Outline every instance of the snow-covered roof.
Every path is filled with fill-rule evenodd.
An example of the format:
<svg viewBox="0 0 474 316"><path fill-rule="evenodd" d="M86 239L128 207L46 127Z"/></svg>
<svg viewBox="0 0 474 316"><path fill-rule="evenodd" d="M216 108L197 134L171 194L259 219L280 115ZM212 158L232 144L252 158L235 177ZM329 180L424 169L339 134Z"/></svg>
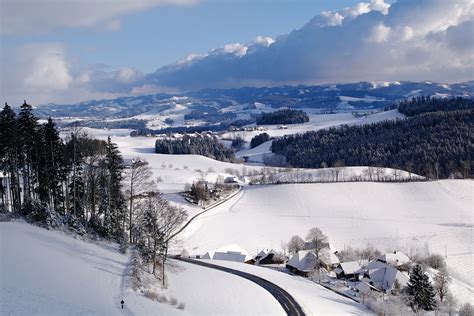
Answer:
<svg viewBox="0 0 474 316"><path fill-rule="evenodd" d="M370 279L364 278L361 282L357 283L357 284L355 287L360 293L367 294L369 293L371 289L378 290L378 289L370 284Z"/></svg>
<svg viewBox="0 0 474 316"><path fill-rule="evenodd" d="M329 248L323 248L319 253L319 257L322 262L328 265L336 265L340 263L339 259L338 258Z"/></svg>
<svg viewBox="0 0 474 316"><path fill-rule="evenodd" d="M258 253L256 256L257 259L257 257L261 258L267 255L270 251L270 249L266 248L263 249L259 252Z"/></svg>
<svg viewBox="0 0 474 316"><path fill-rule="evenodd" d="M388 265L380 261L371 261L366 267L367 270L386 268L387 266Z"/></svg>
<svg viewBox="0 0 474 316"><path fill-rule="evenodd" d="M236 244L232 244L213 250L209 251L202 257L203 259L222 260L241 262L246 262L253 259L251 255L247 251Z"/></svg>
<svg viewBox="0 0 474 316"><path fill-rule="evenodd" d="M287 264L292 267L295 268L300 271L307 272L314 270L316 257L312 250L301 250L295 253L294 253L290 259Z"/></svg>
<svg viewBox="0 0 474 316"><path fill-rule="evenodd" d="M406 275L394 268L389 266L384 267L386 268L375 269L373 270L369 270L369 276L372 282L376 284L381 288L388 290L392 289L393 285L397 279L402 287L408 283L409 279Z"/></svg>
<svg viewBox="0 0 474 316"><path fill-rule="evenodd" d="M402 265L411 261L409 257L405 254L401 252L395 251L393 252L384 254L378 257L377 260L380 261L384 262L391 265L398 266Z"/></svg>
<svg viewBox="0 0 474 316"><path fill-rule="evenodd" d="M260 253L256 256L258 257L258 261L261 261L268 257L270 255L275 255L278 253L275 250L266 248L259 252Z"/></svg>
<svg viewBox="0 0 474 316"><path fill-rule="evenodd" d="M292 266L300 271L304 271L306 272L314 270L316 260L316 256L312 250L300 250L292 256L288 262L288 265ZM324 263L328 265L339 264L339 259L327 248L325 248L320 251L319 255L319 259Z"/></svg>
<svg viewBox="0 0 474 316"><path fill-rule="evenodd" d="M340 266L342 270L343 270L345 274L354 274L358 272L361 268L358 262L356 261L353 261L349 262L344 262L340 263Z"/></svg>

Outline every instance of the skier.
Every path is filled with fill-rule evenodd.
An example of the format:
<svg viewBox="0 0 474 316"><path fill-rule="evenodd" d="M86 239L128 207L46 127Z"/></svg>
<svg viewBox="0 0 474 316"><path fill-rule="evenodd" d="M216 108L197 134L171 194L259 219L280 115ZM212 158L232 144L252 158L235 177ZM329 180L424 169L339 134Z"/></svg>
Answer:
<svg viewBox="0 0 474 316"><path fill-rule="evenodd" d="M125 304L124 300L121 300L120 304L121 302L121 307L123 310L124 306L124 302Z"/></svg>

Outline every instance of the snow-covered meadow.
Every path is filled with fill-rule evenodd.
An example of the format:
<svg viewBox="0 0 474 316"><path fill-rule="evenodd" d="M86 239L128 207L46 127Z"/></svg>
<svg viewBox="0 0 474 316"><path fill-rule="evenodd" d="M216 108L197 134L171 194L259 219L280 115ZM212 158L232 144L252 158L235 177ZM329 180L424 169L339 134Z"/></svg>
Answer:
<svg viewBox="0 0 474 316"><path fill-rule="evenodd" d="M277 315L284 315L283 310L276 300L265 290L249 281L227 273L181 262L172 261L168 270L169 288L159 291L160 297L166 297L168 301L174 299L185 308L179 309L169 303L159 303L131 290L128 286L127 272L130 256L119 253L117 245L106 243L93 243L84 241L56 231L50 231L20 222L0 222L0 315L177 315L240 315L244 314ZM126 307L121 310L120 303L123 299Z"/></svg>

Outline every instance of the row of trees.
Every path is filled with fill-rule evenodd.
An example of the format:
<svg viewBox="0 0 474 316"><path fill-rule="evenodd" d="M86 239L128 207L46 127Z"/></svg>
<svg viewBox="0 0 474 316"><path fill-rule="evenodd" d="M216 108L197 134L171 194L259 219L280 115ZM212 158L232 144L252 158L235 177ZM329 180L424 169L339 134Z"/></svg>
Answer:
<svg viewBox="0 0 474 316"><path fill-rule="evenodd" d="M402 113L409 117L417 115L424 113L442 111L454 111L465 110L474 108L474 100L459 97L457 98L443 98L427 97L424 96L410 99L400 102L397 107L400 113Z"/></svg>
<svg viewBox="0 0 474 316"><path fill-rule="evenodd" d="M158 258L162 261L163 283L164 281L164 268L170 246L176 238L187 216L185 211L172 205L162 197L154 185L150 168L146 161L137 158L125 163L116 145L109 138L105 141L88 138L78 127L72 127L68 136L63 141L51 118L44 124L39 124L31 106L25 102L21 107L18 116L7 103L0 113L0 211L23 216L29 220L52 227L66 225L82 233L96 234L119 242L123 245L136 244L146 262L151 263L155 274Z"/></svg>
<svg viewBox="0 0 474 316"><path fill-rule="evenodd" d="M474 119L474 110L462 110L464 111L439 112L422 114L403 120L384 122L360 126L345 126L324 130L307 132L303 134L290 135L274 140L272 144L272 152L285 156L287 163L292 166L297 167L310 168L346 166L364 166L387 167L402 169L434 179L453 177L472 177L470 153L470 145L473 139L471 130Z"/></svg>
<svg viewBox="0 0 474 316"><path fill-rule="evenodd" d="M309 122L308 114L301 110L287 109L279 110L272 112L266 113L262 112L256 119L256 123L260 125L269 124L297 124L302 123Z"/></svg>
<svg viewBox="0 0 474 316"><path fill-rule="evenodd" d="M266 142L270 140L270 137L268 133L262 133L257 135L252 138L250 144L250 148L254 148L265 142Z"/></svg>
<svg viewBox="0 0 474 316"><path fill-rule="evenodd" d="M68 216L86 223L105 236L119 240L123 237L125 214L125 198L122 192L122 182L123 161L116 146L109 138L107 142L90 139L81 134L79 129L73 129L65 142L60 138L59 133L51 119L45 124L39 124L31 106L25 102L17 115L7 103L0 114L0 169L4 171L0 187L3 207L10 211L27 216L43 216L46 211Z"/></svg>
<svg viewBox="0 0 474 316"><path fill-rule="evenodd" d="M194 135L190 135L184 134L183 137L177 139L169 138L157 139L155 145L155 152L162 154L194 154L201 155L222 161L226 161L233 160L235 156L233 150L225 147L216 137L212 136L198 134Z"/></svg>

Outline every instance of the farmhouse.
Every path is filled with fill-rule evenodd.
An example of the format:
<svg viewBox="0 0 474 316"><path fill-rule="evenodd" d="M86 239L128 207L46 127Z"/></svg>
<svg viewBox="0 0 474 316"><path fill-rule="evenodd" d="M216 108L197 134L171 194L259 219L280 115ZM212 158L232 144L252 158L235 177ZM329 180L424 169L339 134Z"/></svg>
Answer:
<svg viewBox="0 0 474 316"><path fill-rule="evenodd" d="M401 287L405 286L408 283L409 279L406 275L394 268L382 262L378 261L379 262L371 262L368 266L364 276L370 279L370 283L379 289L387 291L392 290L396 280L397 280Z"/></svg>
<svg viewBox="0 0 474 316"><path fill-rule="evenodd" d="M267 249L263 249L263 250L259 252L255 258L257 264L279 264L284 262L284 261L283 257L278 254L279 253L272 249L271 250Z"/></svg>
<svg viewBox="0 0 474 316"><path fill-rule="evenodd" d="M304 276L307 276L314 270L316 262L316 257L313 251L309 250L300 250L292 255L287 263L286 267L290 272Z"/></svg>
<svg viewBox="0 0 474 316"><path fill-rule="evenodd" d="M291 256L286 266L287 269L294 273L304 276L308 276L311 271L313 271L316 265L316 256L313 250L301 250ZM323 266L326 270L330 270L334 268L339 264L339 260L332 251L328 248L323 248L319 253L319 258Z"/></svg>
<svg viewBox="0 0 474 316"><path fill-rule="evenodd" d="M335 272L338 279L358 279L360 272L361 268L358 262L356 261L350 261L352 262L347 262L339 263L334 271Z"/></svg>
<svg viewBox="0 0 474 316"><path fill-rule="evenodd" d="M398 267L400 266L411 262L410 258L405 254L401 252L394 251L393 253L387 253L380 256L376 259L377 261L388 264L389 265L394 267Z"/></svg>
<svg viewBox="0 0 474 316"><path fill-rule="evenodd" d="M209 251L202 256L201 259L222 260L240 262L250 263L254 263L255 261L248 252L236 244L233 244L213 250Z"/></svg>

